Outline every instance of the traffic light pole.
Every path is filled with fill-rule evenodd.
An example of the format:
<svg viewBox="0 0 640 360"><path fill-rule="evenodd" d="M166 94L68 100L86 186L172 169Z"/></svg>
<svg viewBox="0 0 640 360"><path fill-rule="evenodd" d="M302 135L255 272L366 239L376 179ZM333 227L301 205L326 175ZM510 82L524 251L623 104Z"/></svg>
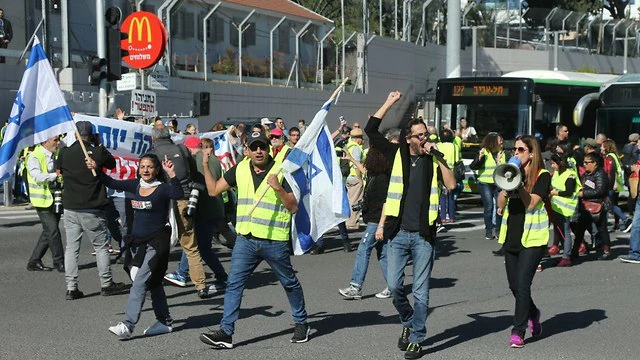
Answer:
<svg viewBox="0 0 640 360"><path fill-rule="evenodd" d="M107 56L106 38L105 15L104 0L96 0L96 23L97 45L97 57L104 60ZM101 80L99 86L99 92L98 115L101 117L106 117L108 100L107 95L107 80L106 77Z"/></svg>

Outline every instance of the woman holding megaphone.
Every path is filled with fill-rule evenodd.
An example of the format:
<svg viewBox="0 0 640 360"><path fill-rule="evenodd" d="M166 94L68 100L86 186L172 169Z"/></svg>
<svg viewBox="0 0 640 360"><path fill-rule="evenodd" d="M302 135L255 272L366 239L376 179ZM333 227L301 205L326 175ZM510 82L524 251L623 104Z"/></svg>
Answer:
<svg viewBox="0 0 640 360"><path fill-rule="evenodd" d="M510 164L519 162L523 181L517 189L509 192L503 190L498 195L498 213L503 216L498 242L503 245L505 256L505 265L509 286L515 298L514 322L510 339L510 346L514 348L520 348L524 346L524 336L528 325L533 337L538 336L543 332L540 323L540 312L531 298L531 284L537 268L545 252L549 237L549 219L545 206L544 201L549 195L551 176L544 166L539 145L536 139L528 134L516 138L514 159L510 160Z"/></svg>

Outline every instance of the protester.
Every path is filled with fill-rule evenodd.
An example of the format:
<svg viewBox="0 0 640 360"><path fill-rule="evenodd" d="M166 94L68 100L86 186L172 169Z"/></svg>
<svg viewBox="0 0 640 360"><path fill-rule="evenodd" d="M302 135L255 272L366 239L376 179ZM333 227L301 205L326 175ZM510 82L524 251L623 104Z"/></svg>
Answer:
<svg viewBox="0 0 640 360"><path fill-rule="evenodd" d="M598 260L609 260L613 258L613 254L611 251L611 243L607 225L606 209L607 203L609 184L607 176L600 165L602 161L600 156L596 151L585 155L583 163L586 171L580 176L580 180L583 187L577 196L581 199L580 212L580 216L574 228L575 239L573 255L575 259L580 251L576 248L576 244L581 244L584 240L584 231L590 227L592 223L597 227L598 233L597 239L600 243L593 243L594 247L599 253ZM584 201L588 201L602 205L600 211L593 215L586 207Z"/></svg>
<svg viewBox="0 0 640 360"><path fill-rule="evenodd" d="M108 249L107 226L107 221L104 208L108 205L105 186L83 164L86 158L81 146L81 140L96 165L96 171L101 172L103 168L114 169L116 165L115 158L94 138L93 125L87 121L78 121L76 125L80 138L70 146L60 150L56 166L60 173L64 178L64 184L63 205L65 210L64 215L64 226L66 231L65 274L67 290L66 300L75 300L83 297L84 293L78 289L78 260L81 240L84 233L91 242L96 253L96 260L101 286L101 296L109 296L119 294L126 290L125 284L113 281Z"/></svg>
<svg viewBox="0 0 640 360"><path fill-rule="evenodd" d="M282 158L275 160L269 155L269 142L263 133L252 133L247 144L250 151L250 161L244 161L227 171L222 178L216 181L207 167L210 152L204 153L202 159L205 178L209 195L216 196L233 187L238 187L237 229L238 234L231 258L231 269L227 283L223 315L219 330L201 334L201 341L216 348L233 348L232 337L239 314L242 297L248 277L263 260L267 262L282 284L291 305L294 325L294 334L290 342L299 343L308 341L309 329L303 291L290 261L288 244L290 235L291 214L297 212L297 201L288 183L282 180L282 175L276 175L281 166ZM251 212L252 204L257 201L257 207ZM265 196L260 198L266 188Z"/></svg>
<svg viewBox="0 0 640 360"><path fill-rule="evenodd" d="M298 128L300 132L300 135L304 134L305 130L306 132L307 127L304 119L300 119L298 122Z"/></svg>
<svg viewBox="0 0 640 360"><path fill-rule="evenodd" d="M285 142L285 138L282 129L277 127L271 131L270 136L271 149L270 150L271 155L274 159L279 156L283 157L287 155L287 153L290 148Z"/></svg>
<svg viewBox="0 0 640 360"><path fill-rule="evenodd" d="M363 174L359 171L355 165L351 165L348 177L347 177L345 185L346 185L349 203L352 209L351 216L346 222L346 226L348 230L355 230L359 229L359 220L361 212L360 210L354 210L354 205L358 204L362 200L363 192ZM353 157L356 161L361 162L363 161L363 154L364 150L363 145L363 131L359 128L354 128L350 133L350 139L346 145L345 152L349 152L351 157Z"/></svg>
<svg viewBox="0 0 640 360"><path fill-rule="evenodd" d="M456 183L456 187L452 192L445 188L442 191L440 201L440 219L442 223L451 223L455 222L457 192L461 191L461 183ZM454 142L454 136L452 130L446 129L442 131L441 141L438 145L438 149L443 153L448 167L453 170L454 164L461 159L461 150Z"/></svg>
<svg viewBox="0 0 640 360"><path fill-rule="evenodd" d="M570 168L565 157L555 154L551 156L553 171L551 182L552 189L550 192L551 207L553 211L554 233L554 241L552 246L549 250L549 255L555 255L559 253L559 242L563 241L563 252L562 259L558 262L556 266L561 267L568 267L572 265L571 252L573 248L573 244L570 223L576 211L578 203L578 199L577 195L581 188L581 184L579 181L577 171Z"/></svg>
<svg viewBox="0 0 640 360"><path fill-rule="evenodd" d="M628 254L619 257L622 262L629 263L640 264L640 196L636 196L634 216L631 231L629 243L629 250ZM631 171L637 176L640 169L640 163L637 163L631 166Z"/></svg>
<svg viewBox="0 0 640 360"><path fill-rule="evenodd" d="M293 127L289 129L289 135L288 140L289 138L288 146L291 148L295 147L301 136L301 132L297 127Z"/></svg>
<svg viewBox="0 0 640 360"><path fill-rule="evenodd" d="M536 337L541 335L540 312L531 298L531 284L537 268L545 252L549 237L549 219L544 202L549 196L549 187L551 179L549 172L544 168L540 148L537 140L533 136L526 135L516 138L515 147L515 156L521 162L520 169L524 183L510 193L504 190L500 191L498 198L498 211L503 217L500 229L498 243L503 244L505 256L505 265L509 287L515 299L514 320L510 338L510 346L514 348L523 348L526 328L528 323L532 336Z"/></svg>
<svg viewBox="0 0 640 360"><path fill-rule="evenodd" d="M495 200L498 194L498 189L493 180L493 176L496 166L505 162L505 155L502 149L503 139L498 133L492 132L485 136L482 142L481 148L477 155L469 166L471 170L476 170L478 191L482 200L484 212L485 239L492 239L496 238L496 232L500 229L501 218L496 212Z"/></svg>
<svg viewBox="0 0 640 360"><path fill-rule="evenodd" d="M468 126L468 123L465 117L461 117L459 121L460 125L460 127L455 134L459 137L464 141L477 141L478 138L477 133L474 127L472 126Z"/></svg>
<svg viewBox="0 0 640 360"><path fill-rule="evenodd" d="M206 298L209 296L208 289L205 283L205 275L202 261L195 238L194 229L194 222L193 218L186 216L186 211L188 202L188 198L197 168L194 160L185 146L181 144L174 144L167 129L154 129L152 133L152 140L153 146L149 153L154 154L160 158L166 157L172 160L176 175L182 186L184 195L182 199L177 200L174 210L176 218L180 243L187 256L190 271L189 274L192 281L200 298Z"/></svg>
<svg viewBox="0 0 640 360"><path fill-rule="evenodd" d="M288 131L286 128L283 118L279 117L277 117L274 123L276 128L280 129L282 132L284 137L288 137Z"/></svg>
<svg viewBox="0 0 640 360"><path fill-rule="evenodd" d="M27 160L30 201L34 207L42 225L43 230L27 264L27 271L52 271L54 267L58 272L65 273L64 253L59 225L61 213L56 213L54 206L54 200L53 191L61 189L61 178L55 173L55 160L60 138L55 136L48 139L36 147ZM53 261L53 268L44 266L41 259L50 248Z"/></svg>
<svg viewBox="0 0 640 360"><path fill-rule="evenodd" d="M161 164L157 156L152 154L146 154L141 157L138 169L138 179L124 180L115 180L100 171L100 181L110 188L128 192L132 194L131 200L135 213L132 232L126 241L127 253L125 257L125 267L128 271L133 282L124 313L124 320L113 326L109 327L109 331L123 340L130 338L140 317L147 290L151 293L152 305L157 322L143 331L144 335L151 336L172 332L173 320L170 315L165 292L162 283L162 278L168 266L170 247L170 228L167 223L170 206L170 199L176 200L183 197L184 193L180 183L177 179L173 163L165 157ZM93 159L86 159L87 168L100 170ZM169 182L164 182L165 174Z"/></svg>
<svg viewBox="0 0 640 360"><path fill-rule="evenodd" d="M619 159L615 142L610 139L606 139L601 145L601 153L604 158L604 164L603 168L608 177L609 183L609 187L608 192L610 204L610 209L614 215L616 220L615 224L617 225L617 219L622 221L619 231L628 232L631 230L632 220L622 211L618 205L619 192L624 191L624 174ZM617 226L613 228L617 230Z"/></svg>
<svg viewBox="0 0 640 360"><path fill-rule="evenodd" d="M347 151L344 156L357 166L361 173L366 174L366 178L363 199L361 204L363 220L367 225L358 247L352 273L351 281L348 288L339 289L339 293L347 299L362 299L362 289L368 268L371 252L376 248L379 265L386 283L387 277L387 240L384 236L384 226L386 216L382 213L387 194L390 172L390 165L384 155L375 148L371 148L365 161L364 165L355 160ZM389 298L391 295L387 287L375 295L378 298Z"/></svg>
<svg viewBox="0 0 640 360"><path fill-rule="evenodd" d="M4 14L4 10L0 8L0 49L6 49L13 38L13 34L11 22L5 18ZM5 63L6 60L4 56L0 56L0 63Z"/></svg>
<svg viewBox="0 0 640 360"><path fill-rule="evenodd" d="M188 124L187 125L184 134L186 136L192 136L197 134L198 132L197 128L194 124L190 123Z"/></svg>
<svg viewBox="0 0 640 360"><path fill-rule="evenodd" d="M389 110L401 97L400 92L391 92L383 105L369 120L365 129L372 147L377 148L393 164L384 213L387 217L384 230L384 236L390 239L388 254L387 282L403 327L397 346L405 352L405 359L416 359L422 356L422 343L426 337L426 323L428 311L429 287L429 280L435 256L436 219L439 202L438 183L442 182L450 190L455 187L455 180L452 173L441 160L429 153L431 149L436 149L435 144L426 142L427 132L426 125L419 119L411 120L405 127L400 136L404 141L397 145L390 142L379 132L381 120ZM413 286L414 308L409 304L404 287L404 272L411 254L413 261Z"/></svg>

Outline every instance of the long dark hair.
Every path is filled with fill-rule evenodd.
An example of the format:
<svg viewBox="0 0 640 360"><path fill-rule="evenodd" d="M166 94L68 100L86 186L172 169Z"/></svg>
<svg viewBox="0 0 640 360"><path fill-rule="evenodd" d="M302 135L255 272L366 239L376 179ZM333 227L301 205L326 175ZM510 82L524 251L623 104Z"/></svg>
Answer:
<svg viewBox="0 0 640 360"><path fill-rule="evenodd" d="M388 173L390 169L390 165L385 156L376 148L370 147L363 165L367 170L367 175L375 175L384 173Z"/></svg>
<svg viewBox="0 0 640 360"><path fill-rule="evenodd" d="M520 140L526 145L532 157L530 160L529 170L530 171L522 176L526 179L525 183L525 187L528 192L532 192L537 177L540 170L544 168L544 164L543 162L539 144L535 137L528 135L524 135L516 138L516 141Z"/></svg>
<svg viewBox="0 0 640 360"><path fill-rule="evenodd" d="M492 133L487 134L483 139L481 147L484 148L488 149L490 152L494 153L499 151L500 149L500 145L498 140L500 136L499 134L495 132L490 132Z"/></svg>
<svg viewBox="0 0 640 360"><path fill-rule="evenodd" d="M162 165L157 155L150 153L146 153L148 154L144 154L140 159L140 163L143 159L148 159L152 161L153 164L155 169L157 169L158 173L156 176L157 181L166 182L167 176L162 167ZM137 178L140 179L140 177L139 168L136 173L137 173Z"/></svg>

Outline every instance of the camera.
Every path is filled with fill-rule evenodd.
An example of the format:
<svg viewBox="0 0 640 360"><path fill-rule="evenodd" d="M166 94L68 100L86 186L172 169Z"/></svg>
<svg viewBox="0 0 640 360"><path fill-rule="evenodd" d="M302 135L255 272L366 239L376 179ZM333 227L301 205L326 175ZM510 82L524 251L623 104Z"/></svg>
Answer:
<svg viewBox="0 0 640 360"><path fill-rule="evenodd" d="M344 157L344 150L336 150L336 155L339 159Z"/></svg>
<svg viewBox="0 0 640 360"><path fill-rule="evenodd" d="M359 201L351 207L352 211L357 212L362 210L363 206L363 201L361 200Z"/></svg>
<svg viewBox="0 0 640 360"><path fill-rule="evenodd" d="M53 192L54 202L54 213L57 214L62 214L63 212L62 197L62 192L60 188L58 188Z"/></svg>
<svg viewBox="0 0 640 360"><path fill-rule="evenodd" d="M201 191L206 192L206 186L203 184L192 182L189 186L190 190L190 194L185 211L185 217L193 217L196 213L199 196Z"/></svg>

